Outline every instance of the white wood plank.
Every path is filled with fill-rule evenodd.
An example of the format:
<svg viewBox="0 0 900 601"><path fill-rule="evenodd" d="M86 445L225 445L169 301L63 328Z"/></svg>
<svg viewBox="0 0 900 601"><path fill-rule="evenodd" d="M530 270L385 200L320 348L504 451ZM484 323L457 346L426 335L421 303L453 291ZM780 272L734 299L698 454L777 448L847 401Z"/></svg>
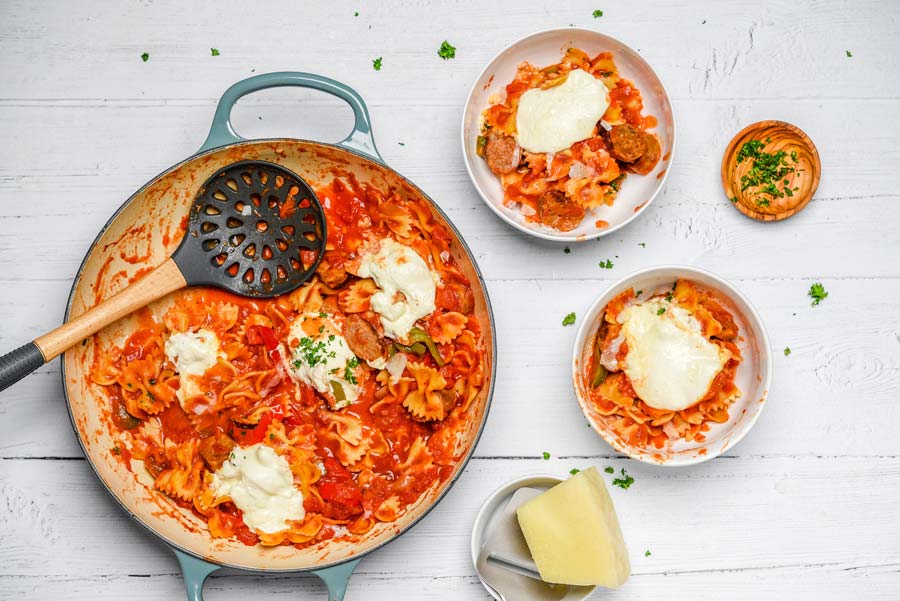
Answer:
<svg viewBox="0 0 900 601"><path fill-rule="evenodd" d="M900 560L900 512L894 500L900 492L900 467L894 459L833 459L756 458L752 460L724 460L682 470L659 469L620 460L595 462L624 468L637 479L628 491L611 488L632 558L634 580L613 599L661 593L667 583L678 586L678 598L723 598L755 599L763 589L771 599L843 598L834 594L867 577L887 588L898 583ZM83 461L4 461L0 461L0 500L12 519L0 524L0 539L18 544L0 546L0 565L4 565L0 586L25 586L42 598L45 585L52 593L64 580L78 588L91 581L107 591L120 589L122 579L142 589L146 581L126 578L129 574L166 576L153 580L157 596L177 588L176 563L164 546L153 543L106 495ZM475 460L442 504L410 533L367 558L358 566L358 583L401 594L406 586L428 588L428 598L440 598L439 594L477 596L467 549L471 521L482 499L505 479L536 472L563 474L574 466L585 468L589 461L555 460ZM246 577L213 579L215 585L238 589L263 583ZM887 590L872 585L869 598L887 598ZM304 581L290 580L302 590L317 588ZM263 588L287 586L277 578ZM65 563L44 561L48 557L66 557Z"/></svg>
<svg viewBox="0 0 900 601"><path fill-rule="evenodd" d="M413 104L451 97L459 106L476 75L494 54L517 38L542 29L574 25L597 29L627 41L655 66L676 98L900 98L900 80L873 76L879 70L889 71L900 46L893 32L897 6L872 0L852 4L781 0L767 3L702 3L691 9L684 3L629 4L620 0L604 2L602 19L591 18L597 3L577 2L553 5L502 0L485 7L481 2L434 2L409 0L387 3L302 3L283 0L267 3L264 17L257 6L236 0L217 1L214 12L198 19L198 8L176 0L119 2L99 12L89 0L39 5L20 0L3 3L4 36L0 37L0 55L11 66L4 98L208 98L218 89L251 72L288 69L312 70L349 80L363 92L375 89ZM444 62L435 53L444 38L458 46L456 60ZM372 70L373 58L384 56L383 70ZM221 49L221 57L210 57L211 46ZM152 56L146 64L139 57L146 50Z"/></svg>

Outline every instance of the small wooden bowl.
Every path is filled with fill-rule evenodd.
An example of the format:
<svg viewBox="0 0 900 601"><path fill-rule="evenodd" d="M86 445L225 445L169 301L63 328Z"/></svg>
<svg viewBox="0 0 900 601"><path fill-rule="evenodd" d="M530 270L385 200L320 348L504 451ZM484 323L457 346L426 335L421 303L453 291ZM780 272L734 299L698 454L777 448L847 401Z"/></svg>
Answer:
<svg viewBox="0 0 900 601"><path fill-rule="evenodd" d="M765 221L781 220L791 216L803 209L812 198L818 186L821 169L819 154L814 144L802 130L792 124L775 120L766 120L749 125L738 133L730 142L724 154L721 169L723 188L728 199L745 215L754 219ZM792 151L797 153L797 163L788 157L788 165L794 167L795 171L787 176L791 188L797 187L792 196L773 198L768 195L762 196L769 204L757 202L761 195L750 190L741 191L741 179L750 169L753 161L746 160L738 164L737 156L741 147L750 140L758 140L764 143L763 151L771 153L783 149L790 158Z"/></svg>

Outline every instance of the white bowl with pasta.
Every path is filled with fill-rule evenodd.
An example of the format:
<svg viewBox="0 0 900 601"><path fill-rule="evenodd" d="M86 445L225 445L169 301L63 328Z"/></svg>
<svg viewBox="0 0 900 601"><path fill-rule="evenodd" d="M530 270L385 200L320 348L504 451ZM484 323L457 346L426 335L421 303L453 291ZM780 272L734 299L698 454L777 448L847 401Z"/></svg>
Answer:
<svg viewBox="0 0 900 601"><path fill-rule="evenodd" d="M462 119L461 134L462 149L468 173L477 191L489 208L503 220L516 229L542 239L566 242L576 242L600 237L616 231L644 212L663 187L674 155L675 141L675 118L665 86L650 65L635 51L623 42L597 31L577 28L562 28L542 31L517 40L498 53L487 65L473 84L466 103ZM630 174L621 185L611 206L604 205L588 208L579 225L568 231L562 231L536 221L526 215L529 210L525 205L506 203L500 177L492 171L479 153L479 140L485 123L483 111L504 98L506 85L513 80L519 65L525 60L538 68L559 63L568 48L578 48L593 57L602 52L611 52L619 74L625 79L631 81L640 92L643 100L643 114L655 117L657 124L647 131L655 135L660 145L660 160L647 175Z"/></svg>
<svg viewBox="0 0 900 601"><path fill-rule="evenodd" d="M772 358L768 336L759 314L744 294L721 277L695 267L671 265L648 268L629 275L615 283L599 296L584 315L573 347L572 373L575 395L588 422L601 437L618 451L636 460L658 465L681 466L696 464L721 455L738 443L756 423L767 400L772 378ZM657 302L661 316L670 301L680 307L683 290L696 290L705 310L707 302L714 303L728 315L736 334L722 335L723 341L711 336L710 341L731 348L736 347L741 359L726 378L741 393L721 410L715 403L697 403L681 411L660 410L648 406L635 391L633 408L627 406L627 401L617 403L608 399L615 396L614 391L604 396L610 373L625 379L626 368L613 372L597 369L597 363L608 363L609 359L595 355L601 321L608 309L624 315L625 307ZM682 281L689 284L675 292L675 284ZM702 419L690 426L684 419ZM639 422L649 414L653 419ZM723 323L727 320L714 313ZM621 367L625 361L616 359ZM632 386L630 374L626 381Z"/></svg>

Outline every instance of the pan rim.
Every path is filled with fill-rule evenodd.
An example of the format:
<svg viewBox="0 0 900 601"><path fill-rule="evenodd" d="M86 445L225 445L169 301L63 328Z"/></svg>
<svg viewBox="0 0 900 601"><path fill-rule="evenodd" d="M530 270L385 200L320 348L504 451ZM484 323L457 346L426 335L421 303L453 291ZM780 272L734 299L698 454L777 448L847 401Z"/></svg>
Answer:
<svg viewBox="0 0 900 601"><path fill-rule="evenodd" d="M496 379L497 349L495 321L488 289L482 273L470 248L458 229L436 202L413 182L384 163L379 163L365 153L339 144L285 137L241 141L205 150L189 156L154 176L128 197L103 225L95 238L88 247L75 275L66 303L64 321L68 321L76 291L90 255L110 226L131 203L148 188L167 175L195 160L229 149L268 143L310 144L348 153L395 175L421 195L442 218L466 253L483 291L488 322L491 334L491 353L490 376L483 415L470 447L461 461L457 470L437 496L408 524L370 548L342 559L318 565L301 568L275 568L253 567L217 561L177 544L156 530L136 514L113 490L101 475L85 445L75 420L66 379L65 353L60 355L61 368L60 372L67 413L76 439L88 465L98 481L124 512L157 540L175 550L213 565L255 573L303 573L323 570L357 560L383 547L409 531L427 516L444 498L454 486L468 465L483 434L490 412Z"/></svg>

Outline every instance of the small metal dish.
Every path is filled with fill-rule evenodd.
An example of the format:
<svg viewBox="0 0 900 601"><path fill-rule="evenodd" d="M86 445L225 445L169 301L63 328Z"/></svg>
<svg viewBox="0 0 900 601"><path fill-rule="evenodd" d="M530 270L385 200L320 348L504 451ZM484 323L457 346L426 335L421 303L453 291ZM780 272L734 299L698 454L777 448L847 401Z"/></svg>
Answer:
<svg viewBox="0 0 900 601"><path fill-rule="evenodd" d="M482 546L490 535L492 527L498 523L502 514L511 498L519 488L528 487L545 491L562 482L563 478L545 474L519 477L504 484L490 494L481 507L475 519L472 531L470 547L473 566L482 584L491 596L498 601L504 601L502 597L484 580L478 570L478 560ZM559 601L581 601L589 597L596 587L567 587L560 585ZM517 601L508 597L505 601Z"/></svg>
<svg viewBox="0 0 900 601"><path fill-rule="evenodd" d="M760 316L747 298L732 285L719 276L694 267L671 265L650 268L633 273L615 283L599 296L586 313L577 334L572 357L572 376L576 397L587 420L598 434L616 450L632 458L646 463L669 466L684 466L704 462L723 453L738 443L749 431L757 420L765 405L771 384L773 366L769 340ZM585 390L582 371L586 360L590 355L600 316L609 302L622 291L630 287L642 291L648 297L664 289L670 289L674 280L685 279L718 293L733 316L739 330L737 344L743 358L736 372L735 383L743 393L729 408L729 419L726 423L712 425L703 442L688 442L680 440L663 449L633 446L620 438L600 419Z"/></svg>
<svg viewBox="0 0 900 601"><path fill-rule="evenodd" d="M489 208L508 224L523 232L547 240L573 242L596 238L610 234L633 220L646 209L663 187L674 155L675 139L675 118L668 95L662 82L650 65L634 50L619 40L593 30L574 28L563 28L542 31L520 39L499 52L488 64L473 84L466 103L461 125L461 142L468 173L476 189ZM612 207L605 206L589 211L576 229L564 232L536 223L528 222L518 208L504 206L500 180L476 153L477 139L481 132L483 111L490 106L489 98L505 94L505 86L513 79L518 65L525 60L539 67L560 62L565 50L574 46L593 56L601 52L611 52L623 77L632 81L641 92L645 115L653 115L659 123L652 131L661 139L662 158L654 170L646 176L633 175L625 181ZM598 227L597 221L607 222L608 226Z"/></svg>

